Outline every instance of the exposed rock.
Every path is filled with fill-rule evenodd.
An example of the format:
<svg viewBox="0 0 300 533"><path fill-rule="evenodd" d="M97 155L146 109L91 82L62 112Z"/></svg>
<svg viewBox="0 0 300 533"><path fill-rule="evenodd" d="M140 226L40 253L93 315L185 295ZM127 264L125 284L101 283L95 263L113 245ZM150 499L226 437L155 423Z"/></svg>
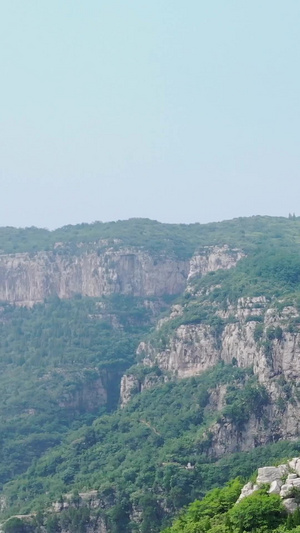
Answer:
<svg viewBox="0 0 300 533"><path fill-rule="evenodd" d="M243 430L242 430L224 417L221 421L214 423L209 427L207 443L205 438L203 439L204 451L206 451L207 455L214 458L221 457L227 454L246 451L265 444L269 443L269 434L266 430L262 421L258 421L254 415L244 424Z"/></svg>
<svg viewBox="0 0 300 533"><path fill-rule="evenodd" d="M288 481L292 480L297 479L298 475L297 477L297 474L292 473L288 475L287 478Z"/></svg>
<svg viewBox="0 0 300 533"><path fill-rule="evenodd" d="M218 362L223 361L227 364L233 363L242 368L252 368L259 381L268 391L270 403L265 412L268 427L253 416L241 431L225 420L213 425L210 430L212 434L212 445L208 452L216 456L237 451L245 451L257 446L281 439L296 439L300 433L300 332L292 333L288 328L288 317L300 316L293 306L285 307L279 311L277 307L272 307L265 297L255 297L253 298L240 298L235 306L231 305L223 315L231 318L217 337L213 327L205 323L180 325L167 340L164 349L159 349L149 341L140 343L137 353L142 365L146 367L157 367L170 378L183 378L198 375L215 366ZM278 337L273 336L268 345L272 347L267 351L265 347L269 332L277 329ZM124 386L122 393L128 402L131 394L129 388ZM285 383L289 383L291 402L286 396ZM300 463L294 465L296 472L300 472ZM140 391L144 390L142 380L138 386ZM260 330L260 337L256 336L258 326ZM176 309L180 314L183 310Z"/></svg>
<svg viewBox="0 0 300 533"><path fill-rule="evenodd" d="M59 407L66 409L79 410L83 410L87 412L94 412L97 408L106 404L108 399L107 384L104 383L104 378L99 377L99 379L86 383L80 388L76 388L73 392L67 393L61 398L59 403Z"/></svg>
<svg viewBox="0 0 300 533"><path fill-rule="evenodd" d="M285 484L282 485L280 493L281 497L287 497L291 492L294 487L299 488L300 488L300 478L296 477L296 478L286 480Z"/></svg>
<svg viewBox="0 0 300 533"><path fill-rule="evenodd" d="M7 499L4 495L0 495L0 510L1 512L5 510L7 506Z"/></svg>
<svg viewBox="0 0 300 533"><path fill-rule="evenodd" d="M291 471L291 465L295 465L300 464L300 458L294 458L286 464L279 465L278 467L263 467L258 469L258 475L255 484L251 483L247 483L243 488L237 503L265 485L270 485L268 492L270 494L279 494L283 502L283 504L289 513L293 513L299 506L296 499L293 496L293 489L295 488L300 491L300 477L295 473ZM285 482L282 481L286 478Z"/></svg>
<svg viewBox="0 0 300 533"><path fill-rule="evenodd" d="M145 358L143 362L146 366L151 366L156 365L164 371L169 371L181 378L189 377L198 374L215 365L220 359L219 351L215 344L215 338L210 327L200 324L201 325L181 326L176 330L174 337L171 338L169 346L163 351L157 352L148 344L142 343L138 349L138 353L145 352Z"/></svg>
<svg viewBox="0 0 300 533"><path fill-rule="evenodd" d="M202 276L210 272L216 271L221 269L226 270L234 267L241 258L245 256L239 249L231 249L226 245L223 246L205 247L202 252L193 256L190 263L190 269L188 277L188 280L196 276Z"/></svg>
<svg viewBox="0 0 300 533"><path fill-rule="evenodd" d="M279 494L281 489L282 483L284 483L280 480L276 479L271 483L269 491L269 494Z"/></svg>
<svg viewBox="0 0 300 533"><path fill-rule="evenodd" d="M120 406L123 408L130 400L136 393L152 388L159 383L163 383L169 381L168 377L164 375L158 376L154 374L149 374L140 379L136 376L132 374L122 375L121 381L120 392Z"/></svg>
<svg viewBox="0 0 300 533"><path fill-rule="evenodd" d="M293 513L297 510L298 506L298 505L295 499L293 498L288 498L283 500L283 504L286 509L288 513Z"/></svg>
<svg viewBox="0 0 300 533"><path fill-rule="evenodd" d="M166 257L155 259L149 254L135 249L124 248L120 250L107 249L98 254L97 252L77 252L73 255L54 252L41 252L34 254L24 253L5 255L0 256L0 301L5 301L19 305L32 305L54 294L62 298L69 298L77 294L94 297L117 293L139 296L159 296L165 294L177 294L184 290L189 270L189 261L173 260Z"/></svg>
<svg viewBox="0 0 300 533"><path fill-rule="evenodd" d="M121 380L120 392L121 406L124 407L130 400L136 391L140 391L140 383L137 377L132 375L124 375Z"/></svg>
<svg viewBox="0 0 300 533"><path fill-rule="evenodd" d="M244 498L249 496L259 489L258 485L251 483L253 482L249 482L242 488L241 493L237 501L237 503L238 503Z"/></svg>
<svg viewBox="0 0 300 533"><path fill-rule="evenodd" d="M294 458L288 463L291 470L294 471L300 476L300 459L298 458Z"/></svg>
<svg viewBox="0 0 300 533"><path fill-rule="evenodd" d="M179 294L185 289L187 280L197 275L202 275L214 270L232 268L244 254L238 250L231 250L228 246L220 247L207 247L189 260L172 259L162 255L154 258L150 253L134 248L123 247L119 245L118 249L110 248L104 243L100 243L100 249L96 243L86 251L81 245L73 246L72 251L66 249L62 246L57 246L53 251L33 253L23 253L0 255L0 300L18 305L24 305L31 306L52 295L56 295L61 298L69 298L79 293L84 296L97 297L117 293L141 297Z"/></svg>
<svg viewBox="0 0 300 533"><path fill-rule="evenodd" d="M257 484L260 485L266 484L270 484L275 481L280 481L284 474L288 471L288 467L286 465L282 465L279 467L266 467L260 468L258 469Z"/></svg>

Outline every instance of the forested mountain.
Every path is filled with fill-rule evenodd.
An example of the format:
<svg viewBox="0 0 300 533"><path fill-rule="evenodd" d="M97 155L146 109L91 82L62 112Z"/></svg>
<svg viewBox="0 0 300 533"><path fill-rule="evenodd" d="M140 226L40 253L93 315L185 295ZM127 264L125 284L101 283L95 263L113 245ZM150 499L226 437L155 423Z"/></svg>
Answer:
<svg viewBox="0 0 300 533"><path fill-rule="evenodd" d="M256 468L298 455L300 448L300 218L253 217L212 224L171 225L140 219L114 223L70 226L55 230L1 228L0 233L0 333L0 425L0 469L2 526L5 531L122 532L160 532L187 505L237 476L246 481ZM234 530L235 521L194 524L190 518L197 507L194 503L183 522L176 522L169 531L183 531ZM224 489L224 499L241 485L240 481ZM287 523L280 521L273 526L285 528ZM13 515L27 515L8 520Z"/></svg>

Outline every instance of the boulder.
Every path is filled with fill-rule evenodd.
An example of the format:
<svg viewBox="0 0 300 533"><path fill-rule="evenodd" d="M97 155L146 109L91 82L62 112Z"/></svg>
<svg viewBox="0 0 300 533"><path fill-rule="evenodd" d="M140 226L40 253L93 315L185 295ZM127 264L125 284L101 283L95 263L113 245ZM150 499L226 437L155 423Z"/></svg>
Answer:
<svg viewBox="0 0 300 533"><path fill-rule="evenodd" d="M293 458L288 464L290 468L291 469L295 471L299 476L300 474L300 458Z"/></svg>
<svg viewBox="0 0 300 533"><path fill-rule="evenodd" d="M293 480L297 479L298 476L296 475L298 474L292 473L288 475L287 480Z"/></svg>
<svg viewBox="0 0 300 533"><path fill-rule="evenodd" d="M289 513L292 513L296 511L298 507L298 506L295 499L293 498L289 498L284 500L283 499L283 504L286 509Z"/></svg>
<svg viewBox="0 0 300 533"><path fill-rule="evenodd" d="M258 485L251 483L253 482L249 482L242 488L241 493L237 501L237 503L243 499L244 498L249 496L257 490L259 489Z"/></svg>
<svg viewBox="0 0 300 533"><path fill-rule="evenodd" d="M281 480L275 480L270 484L269 494L279 494L283 483Z"/></svg>
<svg viewBox="0 0 300 533"><path fill-rule="evenodd" d="M264 467L258 469L258 474L257 481L256 481L258 485L266 484L270 484L274 481L279 480L281 480L283 474L282 473L280 468L278 467Z"/></svg>

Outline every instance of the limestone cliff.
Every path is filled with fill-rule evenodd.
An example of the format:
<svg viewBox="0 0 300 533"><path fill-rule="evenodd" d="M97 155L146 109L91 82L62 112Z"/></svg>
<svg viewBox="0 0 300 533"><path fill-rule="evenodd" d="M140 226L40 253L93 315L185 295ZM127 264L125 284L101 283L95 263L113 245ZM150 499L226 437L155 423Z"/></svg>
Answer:
<svg viewBox="0 0 300 533"><path fill-rule="evenodd" d="M0 257L0 300L17 304L28 305L43 301L46 297L55 294L62 298L69 298L77 294L93 297L116 293L129 294L135 296L158 296L164 294L174 294L179 293L184 289L189 267L187 262L162 258L157 261L148 254L137 250L130 249L116 250L108 249L101 253L93 252L87 252L76 255L70 255L54 252L42 252L35 255L27 254L4 255Z"/></svg>
<svg viewBox="0 0 300 533"><path fill-rule="evenodd" d="M210 272L214 272L221 269L226 270L234 267L240 259L241 259L246 255L240 250L236 249L232 249L227 245L217 247L205 247L193 256L190 262L190 268L188 278L190 280L198 275L202 276Z"/></svg>
<svg viewBox="0 0 300 533"><path fill-rule="evenodd" d="M185 290L187 279L191 278L196 274L203 274L214 269L231 268L244 255L236 250L230 250L227 246L206 248L202 253L198 253L190 260L180 260L162 255L155 257L149 253L135 248L97 248L96 244L85 251L78 247L71 251L60 247L48 252L39 252L35 254L23 253L0 255L0 301L8 302L19 305L33 305L52 295L56 295L60 298L69 298L77 294L85 296L96 297L117 293L135 296L156 296L178 294Z"/></svg>
<svg viewBox="0 0 300 533"><path fill-rule="evenodd" d="M252 368L258 380L266 389L270 397L270 404L261 418L253 414L242 430L224 418L212 425L209 430L210 449L209 453L217 456L238 451L245 451L262 444L280 439L291 439L299 437L300 431L299 415L300 411L300 335L298 323L300 318L297 309L290 305L273 306L264 296L251 298L240 298L235 306L231 305L226 311L216 308L215 312L223 321L223 328L218 331L211 325L203 323L197 324L182 324L171 333L163 350L150 341L140 343L138 350L138 354L143 366L149 369L158 367L168 379L185 378L200 374L222 361L227 364L233 364L243 368ZM135 376L127 376L122 378L121 391L121 399L125 405L129 400L132 393L143 390L143 379L139 381ZM164 322L158 327L163 328Z"/></svg>

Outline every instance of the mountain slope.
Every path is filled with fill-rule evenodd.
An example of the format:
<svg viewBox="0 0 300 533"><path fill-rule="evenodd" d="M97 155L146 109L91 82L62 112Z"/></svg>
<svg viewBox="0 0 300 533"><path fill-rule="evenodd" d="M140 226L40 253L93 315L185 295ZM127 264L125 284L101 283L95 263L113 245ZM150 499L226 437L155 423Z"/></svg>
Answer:
<svg viewBox="0 0 300 533"><path fill-rule="evenodd" d="M2 505L4 515L41 509L46 510L56 501L57 521L63 509L61 495L79 491L93 509L91 527L100 531L159 531L161 525L184 506L213 486L224 483L238 473L248 476L266 455L279 458L298 452L300 405L300 314L300 220L295 218L254 217L207 225L166 225L146 220L68 227L52 232L32 228L25 230L1 229L3 239L0 276L1 310L0 321L1 454ZM120 389L124 408L117 410Z"/></svg>

